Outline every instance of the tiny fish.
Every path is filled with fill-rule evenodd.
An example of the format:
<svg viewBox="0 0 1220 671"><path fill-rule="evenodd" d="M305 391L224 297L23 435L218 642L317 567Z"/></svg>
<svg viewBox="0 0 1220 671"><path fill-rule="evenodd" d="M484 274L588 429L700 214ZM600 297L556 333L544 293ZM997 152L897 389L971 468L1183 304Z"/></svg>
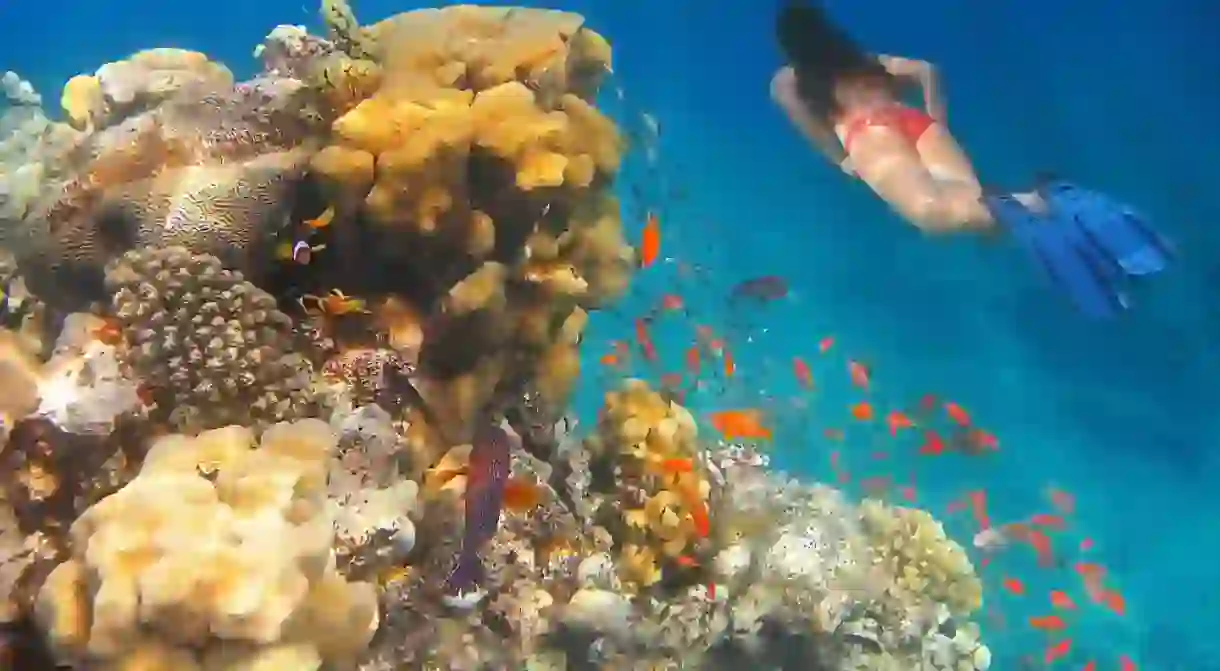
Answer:
<svg viewBox="0 0 1220 671"><path fill-rule="evenodd" d="M729 410L725 411L714 412L709 415L710 422L715 429L722 434L725 440L731 441L739 439L756 440L771 440L773 435L772 430L763 424L761 411L755 410Z"/></svg>
<svg viewBox="0 0 1220 671"><path fill-rule="evenodd" d="M808 363L800 357L793 358L793 370L799 384L805 389L812 389L814 386L812 371Z"/></svg>
<svg viewBox="0 0 1220 671"><path fill-rule="evenodd" d="M787 282L779 276L769 275L745 280L735 285L731 291L729 299L730 303L735 303L745 300L751 300L760 303L774 301L786 297L789 290Z"/></svg>
<svg viewBox="0 0 1220 671"><path fill-rule="evenodd" d="M653 212L649 212L642 236L640 248L640 268L647 268L655 264L660 252L660 224L658 216Z"/></svg>

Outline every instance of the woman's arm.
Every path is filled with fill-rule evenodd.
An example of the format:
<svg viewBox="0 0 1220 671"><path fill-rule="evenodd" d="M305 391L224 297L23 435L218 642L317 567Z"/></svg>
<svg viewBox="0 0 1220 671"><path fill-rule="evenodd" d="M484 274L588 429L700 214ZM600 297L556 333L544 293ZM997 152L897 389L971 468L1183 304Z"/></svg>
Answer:
<svg viewBox="0 0 1220 671"><path fill-rule="evenodd" d="M898 79L919 85L922 91L926 110L929 116L941 124L945 124L947 110L939 75L935 67L930 63L926 61L881 55L878 59L888 72Z"/></svg>
<svg viewBox="0 0 1220 671"><path fill-rule="evenodd" d="M774 101L785 111L792 121L815 147L821 151L833 164L843 166L848 156L830 123L813 115L800 99L796 87L795 73L789 66L778 71L771 81L771 94Z"/></svg>

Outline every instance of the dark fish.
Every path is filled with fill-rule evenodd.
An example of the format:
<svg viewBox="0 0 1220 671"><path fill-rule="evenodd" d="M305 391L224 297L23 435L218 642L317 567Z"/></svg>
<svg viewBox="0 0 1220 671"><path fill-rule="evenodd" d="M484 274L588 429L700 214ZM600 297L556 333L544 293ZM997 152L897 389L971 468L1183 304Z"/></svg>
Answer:
<svg viewBox="0 0 1220 671"><path fill-rule="evenodd" d="M735 285L730 294L729 300L732 304L745 300L760 302L769 302L783 298L788 295L789 288L786 280L778 276L770 275L745 280Z"/></svg>
<svg viewBox="0 0 1220 671"><path fill-rule="evenodd" d="M475 432L470 455L465 492L465 521L461 547L456 564L446 580L445 587L447 594L461 594L470 591L482 578L483 568L479 552L497 531L510 469L510 455L514 438L498 423L489 422Z"/></svg>

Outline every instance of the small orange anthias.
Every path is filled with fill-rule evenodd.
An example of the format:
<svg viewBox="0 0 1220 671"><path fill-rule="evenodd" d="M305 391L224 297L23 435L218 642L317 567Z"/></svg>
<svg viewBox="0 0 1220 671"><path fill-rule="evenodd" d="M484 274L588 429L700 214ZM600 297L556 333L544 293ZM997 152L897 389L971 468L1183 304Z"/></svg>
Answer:
<svg viewBox="0 0 1220 671"><path fill-rule="evenodd" d="M111 346L117 345L123 342L123 334L121 325L117 320L110 318L102 319L102 323L92 330L92 336L98 341Z"/></svg>

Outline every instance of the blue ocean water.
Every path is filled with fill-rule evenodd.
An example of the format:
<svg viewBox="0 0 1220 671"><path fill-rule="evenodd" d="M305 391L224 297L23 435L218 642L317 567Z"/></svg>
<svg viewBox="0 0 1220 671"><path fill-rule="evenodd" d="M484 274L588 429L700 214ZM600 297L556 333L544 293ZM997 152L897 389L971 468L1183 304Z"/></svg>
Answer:
<svg viewBox="0 0 1220 671"><path fill-rule="evenodd" d="M959 401L1002 440L1000 470L924 464L924 488L952 488L968 478L986 477L995 518L1020 516L1049 481L1077 495L1079 527L1097 542L1097 558L1108 566L1129 602L1126 618L1098 616L1081 624L1074 669L1096 655L1101 669L1117 669L1117 654L1129 653L1145 670L1220 670L1220 648L1213 634L1220 606L1220 497L1211 485L1220 475L1220 356L1220 305L1215 294L1220 273L1220 191L1214 188L1220 151L1220 60L1212 43L1220 11L1210 0L1117 3L1029 0L830 3L832 12L872 50L928 59L940 65L949 91L949 122L987 182L1018 187L1036 171L1048 169L1119 195L1145 210L1183 251L1174 271L1143 288L1135 311L1117 324L1086 323L1055 297L1015 248L970 240L923 240L855 184L811 154L767 99L768 79L780 60L772 39L772 3L580 1L550 5L581 12L616 45L616 83L624 89L623 115L647 111L659 121L661 176L688 193L685 199L656 198L665 226L665 254L696 260L712 275L702 294L685 296L714 314L732 282L763 273L784 276L794 297L751 316L755 341L734 343L742 375L775 397L797 393L786 362L794 355L816 357L817 341L826 334L873 367L878 393L897 402L931 392ZM179 46L203 50L243 74L254 70L251 48L277 23L317 24L313 2L216 0L207 4L132 2L116 5L74 3L66 11L26 1L0 6L0 24L10 28L0 49L0 69L18 70L52 101L64 79L147 46ZM776 445L775 461L795 473L819 474L828 448L815 432L793 432ZM1014 668L1016 656L1046 644L1019 626L988 629L1001 669ZM365 21L422 5L369 0L354 4ZM602 338L625 338L624 321L608 314L594 324ZM846 407L847 399L826 391L815 408Z"/></svg>

